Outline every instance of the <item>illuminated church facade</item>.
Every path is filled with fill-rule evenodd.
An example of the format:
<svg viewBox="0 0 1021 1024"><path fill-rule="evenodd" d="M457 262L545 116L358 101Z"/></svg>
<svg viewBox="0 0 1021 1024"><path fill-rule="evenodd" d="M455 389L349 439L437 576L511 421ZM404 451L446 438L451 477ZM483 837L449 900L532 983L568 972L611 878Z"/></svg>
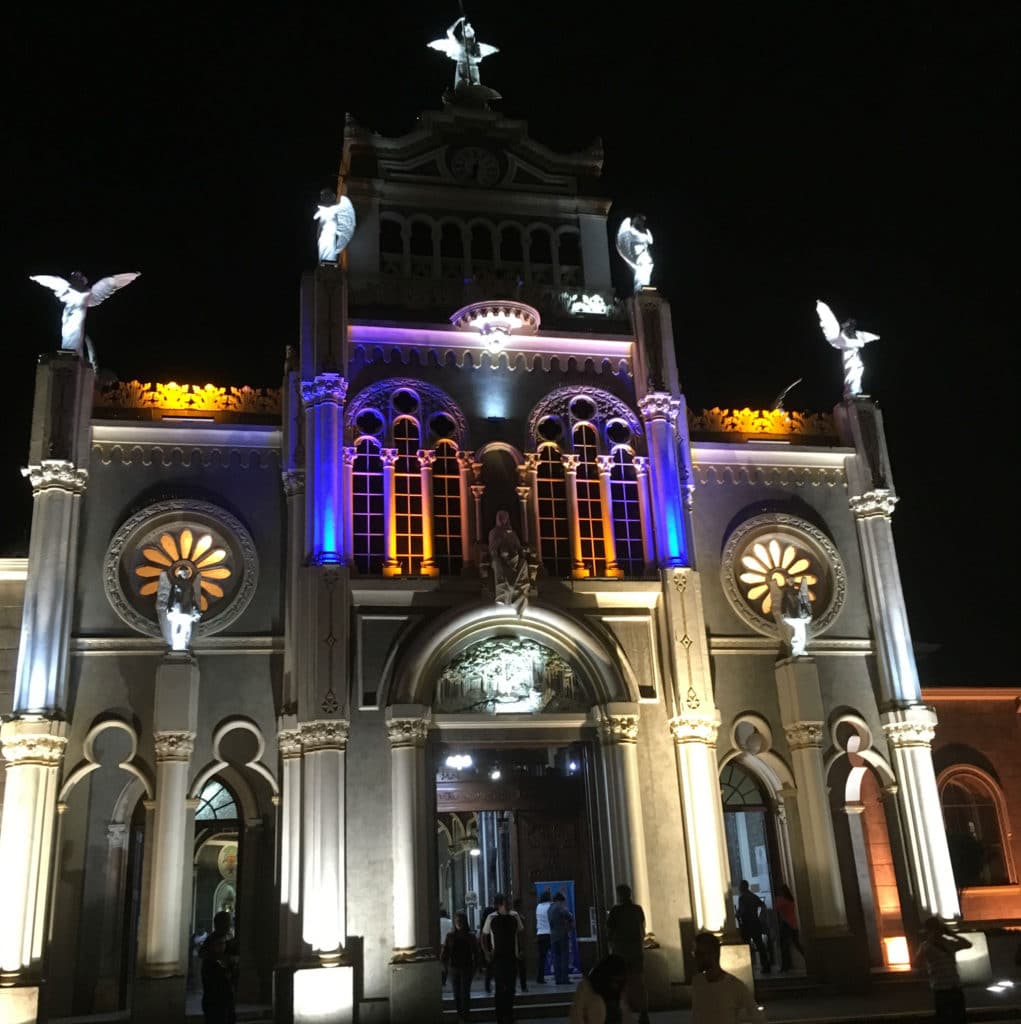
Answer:
<svg viewBox="0 0 1021 1024"><path fill-rule="evenodd" d="M602 926L618 882L628 882L647 913L647 983L653 1008L686 1004L695 932L723 933L728 963L751 982L749 951L735 936L734 905L741 878L770 905L781 883L796 896L811 980L842 985L900 965L924 915L961 915L932 747L938 719L920 692L890 523L896 500L879 408L864 394L841 400L831 415L686 408L668 301L651 285L620 298L611 281L609 202L598 193L602 151L556 153L474 96L454 96L407 135L387 139L348 122L340 178L358 227L339 260L318 262L302 280L300 333L278 391L115 382L98 389L92 370L71 352L40 359L27 474L35 497L28 566L1 565L12 712L4 723L0 1020L45 1020L129 1010L136 1021L181 1020L194 980L193 940L221 909L235 914L241 952L240 1002L273 1007L276 1021L431 1022L440 1019L438 908L466 909L473 924L499 889L521 898L527 914L547 883L569 889L577 922L577 968L607 951ZM185 650L170 650L158 606L173 578L191 580L195 609ZM808 591L807 649L793 650L772 603L792 590ZM1014 890L1012 839L1001 842L1002 876L982 883ZM973 795L997 784L978 768L951 781Z"/></svg>

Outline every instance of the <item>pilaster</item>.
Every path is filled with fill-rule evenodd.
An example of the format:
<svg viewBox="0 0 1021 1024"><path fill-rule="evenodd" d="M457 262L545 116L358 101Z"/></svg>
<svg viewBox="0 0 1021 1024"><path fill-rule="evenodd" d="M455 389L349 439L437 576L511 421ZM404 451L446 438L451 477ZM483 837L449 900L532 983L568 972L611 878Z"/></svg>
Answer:
<svg viewBox="0 0 1021 1024"><path fill-rule="evenodd" d="M306 438L306 513L310 536L310 546L307 560L313 564L342 564L347 546L345 539L346 509L347 500L343 487L342 441L343 437L343 412L348 382L337 373L319 373L301 384L302 402L305 410Z"/></svg>
<svg viewBox="0 0 1021 1024"><path fill-rule="evenodd" d="M649 480L653 513L653 534L658 567L686 566L690 564L683 503L682 476L678 459L679 440L677 432L677 417L682 406L680 400L665 392L651 391L639 401L639 408L645 423L649 461Z"/></svg>

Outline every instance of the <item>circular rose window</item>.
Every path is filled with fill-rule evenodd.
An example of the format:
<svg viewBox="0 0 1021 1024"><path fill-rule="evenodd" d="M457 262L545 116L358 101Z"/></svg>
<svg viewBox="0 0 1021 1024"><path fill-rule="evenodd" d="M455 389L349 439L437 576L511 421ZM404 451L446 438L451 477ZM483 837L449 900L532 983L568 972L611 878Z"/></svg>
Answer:
<svg viewBox="0 0 1021 1024"><path fill-rule="evenodd" d="M218 632L236 620L251 600L257 581L257 561L253 540L239 520L218 506L198 501L176 500L153 504L133 515L118 529L107 553L104 575L105 590L114 610L131 627L150 636L161 636L156 609L157 595L163 576L196 581L200 617L195 630L198 637Z"/></svg>
<svg viewBox="0 0 1021 1024"><path fill-rule="evenodd" d="M721 571L724 590L731 605L743 621L757 632L771 636L775 634L770 581L782 587L807 585L813 615L811 631L815 634L821 633L831 625L842 607L846 590L846 580L842 561L836 548L824 533L806 520L785 514L766 514L747 520L728 537L723 552Z"/></svg>

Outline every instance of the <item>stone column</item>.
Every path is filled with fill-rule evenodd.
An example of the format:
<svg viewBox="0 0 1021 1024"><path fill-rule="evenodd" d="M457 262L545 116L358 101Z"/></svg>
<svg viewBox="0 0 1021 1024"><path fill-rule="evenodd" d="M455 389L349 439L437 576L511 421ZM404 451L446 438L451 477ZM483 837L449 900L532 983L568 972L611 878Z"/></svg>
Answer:
<svg viewBox="0 0 1021 1024"><path fill-rule="evenodd" d="M439 576L439 570L434 560L433 494L433 467L436 457L435 450L420 450L416 453L420 463L422 515L422 540L423 550L419 573L424 576Z"/></svg>
<svg viewBox="0 0 1021 1024"><path fill-rule="evenodd" d="M611 818L616 835L611 835L611 849L615 874L613 884L630 884L634 899L645 910L647 934L653 934L653 902L650 898L637 748L639 721L639 705L627 703L610 703L602 706L598 726L610 776Z"/></svg>
<svg viewBox="0 0 1021 1024"><path fill-rule="evenodd" d="M486 546L486 534L482 520L482 501L485 491L485 485L480 483L473 483L470 488L473 500L473 514L476 543L480 550ZM473 471L481 471L481 464L473 463Z"/></svg>
<svg viewBox="0 0 1021 1024"><path fill-rule="evenodd" d="M531 518L529 530L537 560L541 562L541 534L538 503L538 478L539 456L537 452L529 452L524 454L523 477L530 490L530 500Z"/></svg>
<svg viewBox="0 0 1021 1024"><path fill-rule="evenodd" d="M395 492L395 466L399 453L396 448L380 449L383 468L384 537L384 559L382 569L383 577L393 577L401 574L401 568L396 556L396 515Z"/></svg>
<svg viewBox="0 0 1021 1024"><path fill-rule="evenodd" d="M337 373L320 373L311 381L302 382L302 399L306 412L306 479L309 483L306 499L306 513L311 530L311 548L308 559L315 564L341 563L347 546L344 536L347 500L344 493L341 448L343 433L343 411L348 382Z"/></svg>
<svg viewBox="0 0 1021 1024"><path fill-rule="evenodd" d="M880 719L890 750L893 768L898 781L896 797L914 893L921 919L933 914L949 920L960 916L960 906L949 853L931 752L937 718L935 711L928 706L916 705L880 713Z"/></svg>
<svg viewBox="0 0 1021 1024"><path fill-rule="evenodd" d="M599 475L600 501L602 512L604 548L606 565L606 577L611 578L621 578L624 574L617 562L612 503L611 474L613 466L613 457L608 455L598 455L597 460Z"/></svg>
<svg viewBox="0 0 1021 1024"><path fill-rule="evenodd" d="M300 731L292 721L278 731L278 741L281 763L278 823L280 894L280 908L278 950L280 961L292 963L299 959L301 952L301 853L302 819L301 760L302 748Z"/></svg>
<svg viewBox="0 0 1021 1024"><path fill-rule="evenodd" d="M649 466L649 481L652 495L654 536L657 564L661 567L683 566L689 563L687 547L680 468L678 461L678 443L676 419L682 403L666 392L651 392L638 402L646 426Z"/></svg>
<svg viewBox="0 0 1021 1024"><path fill-rule="evenodd" d="M473 452L463 451L457 454L459 469L459 486L461 538L463 555L463 568L476 567L476 554L473 536L474 510L470 483Z"/></svg>
<svg viewBox="0 0 1021 1024"><path fill-rule="evenodd" d="M305 943L324 965L333 965L343 961L346 941L346 792L345 763L349 724L346 720L335 719L301 723L299 728L304 770L303 799L303 869L302 932Z"/></svg>
<svg viewBox="0 0 1021 1024"><path fill-rule="evenodd" d="M818 673L813 659L809 657L783 659L777 663L775 671L782 723L791 755L807 876L816 930L844 930L848 926L823 754L824 717Z"/></svg>
<svg viewBox="0 0 1021 1024"><path fill-rule="evenodd" d="M565 476L565 490L568 508L568 524L572 555L572 577L577 578L587 578L590 574L584 563L581 540L577 494L577 473L580 457L572 453L565 453L560 456Z"/></svg>
<svg viewBox="0 0 1021 1024"><path fill-rule="evenodd" d="M692 889L692 913L695 929L722 933L727 923L727 873L723 870L726 847L716 750L716 742L720 721L719 711L713 710L689 712L671 718L670 727L676 745L686 850Z"/></svg>

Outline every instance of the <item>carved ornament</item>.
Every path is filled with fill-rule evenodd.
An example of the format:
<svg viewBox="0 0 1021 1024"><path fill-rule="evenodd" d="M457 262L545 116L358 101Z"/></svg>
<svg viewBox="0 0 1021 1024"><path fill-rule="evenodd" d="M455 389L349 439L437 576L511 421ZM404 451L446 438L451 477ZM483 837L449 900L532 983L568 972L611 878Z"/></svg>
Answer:
<svg viewBox="0 0 1021 1024"><path fill-rule="evenodd" d="M821 748L823 739L824 723L817 721L798 721L784 727L785 735L790 751L812 747Z"/></svg>
<svg viewBox="0 0 1021 1024"><path fill-rule="evenodd" d="M642 436L642 424L632 409L622 400L602 389L589 386L555 388L533 408L528 420L528 435L532 447L538 447L542 439L539 433L540 424L549 417L555 417L562 422L564 438L573 437L573 429L577 422L594 425L599 431L608 422L616 420L623 421L635 437ZM581 420L572 413L572 407L577 399L584 399L593 407L594 413L589 419Z"/></svg>
<svg viewBox="0 0 1021 1024"><path fill-rule="evenodd" d="M288 730L281 730L278 734L278 745L282 758L286 760L300 757L302 752L302 747L301 734L299 729L290 729Z"/></svg>
<svg viewBox="0 0 1021 1024"><path fill-rule="evenodd" d="M317 376L311 381L303 381L301 385L301 395L303 404L306 408L326 403L344 405L349 382L338 374L326 373Z"/></svg>
<svg viewBox="0 0 1021 1024"><path fill-rule="evenodd" d="M424 746L428 733L429 723L426 718L397 718L386 721L386 727L389 741L392 748Z"/></svg>
<svg viewBox="0 0 1021 1024"><path fill-rule="evenodd" d="M699 461L694 467L694 477L699 485L756 486L800 489L805 488L842 488L847 484L843 468L793 466L714 464Z"/></svg>
<svg viewBox="0 0 1021 1024"><path fill-rule="evenodd" d="M647 421L666 420L672 423L676 421L680 408L680 402L668 392L649 392L638 403L642 417Z"/></svg>
<svg viewBox="0 0 1021 1024"><path fill-rule="evenodd" d="M856 519L864 519L876 517L882 517L888 519L892 516L898 497L890 491L885 489L876 489L863 494L849 497L849 506Z"/></svg>
<svg viewBox="0 0 1021 1024"><path fill-rule="evenodd" d="M936 714L925 707L902 712L895 712L893 720L883 721L882 728L891 746L896 748L917 747L930 747L935 736Z"/></svg>
<svg viewBox="0 0 1021 1024"><path fill-rule="evenodd" d="M83 494L87 488L88 474L86 469L76 468L73 463L63 460L43 460L38 464L34 464L22 469L22 475L29 478L34 494L49 489L59 489L75 494Z"/></svg>
<svg viewBox="0 0 1021 1024"><path fill-rule="evenodd" d="M56 767L60 765L67 743L67 737L45 733L26 733L5 728L2 740L2 753L8 771L17 766L35 765L45 767Z"/></svg>
<svg viewBox="0 0 1021 1024"><path fill-rule="evenodd" d="M305 488L305 470L284 470L281 474L282 486L286 497L292 497L304 494Z"/></svg>
<svg viewBox="0 0 1021 1024"><path fill-rule="evenodd" d="M599 720L599 730L602 741L607 744L622 744L635 743L638 737L639 725L639 715L606 715Z"/></svg>
<svg viewBox="0 0 1021 1024"><path fill-rule="evenodd" d="M669 719L669 727L676 743L699 743L712 745L716 743L720 723L719 712L711 717L704 714L683 714Z"/></svg>
<svg viewBox="0 0 1021 1024"><path fill-rule="evenodd" d="M249 387L218 387L214 385L180 385L175 382L155 383L134 380L125 382L118 381L98 388L93 405L98 408L157 409L187 411L211 411L268 416L279 416L281 412L281 390L269 388L254 389Z"/></svg>
<svg viewBox="0 0 1021 1024"><path fill-rule="evenodd" d="M460 448L468 438L467 421L460 407L441 389L416 378L389 377L365 388L352 398L345 411L345 429L348 437L360 434L356 422L364 411L377 412L385 429L396 418L391 404L394 395L402 390L408 392L417 398L418 408L412 413L424 431L433 416L441 413L449 417L455 426L453 436L449 438Z"/></svg>
<svg viewBox="0 0 1021 1024"><path fill-rule="evenodd" d="M791 411L780 409L767 410L735 409L713 408L697 412L689 410L688 417L689 430L691 434L752 434L797 435L836 439L837 432L832 415Z"/></svg>
<svg viewBox="0 0 1021 1024"><path fill-rule="evenodd" d="M195 733L188 731L162 731L154 733L154 742L157 762L189 762L194 749Z"/></svg>
<svg viewBox="0 0 1021 1024"><path fill-rule="evenodd" d="M321 750L346 750L350 727L350 722L339 719L330 721L318 720L301 724L299 728L301 745L305 753Z"/></svg>

